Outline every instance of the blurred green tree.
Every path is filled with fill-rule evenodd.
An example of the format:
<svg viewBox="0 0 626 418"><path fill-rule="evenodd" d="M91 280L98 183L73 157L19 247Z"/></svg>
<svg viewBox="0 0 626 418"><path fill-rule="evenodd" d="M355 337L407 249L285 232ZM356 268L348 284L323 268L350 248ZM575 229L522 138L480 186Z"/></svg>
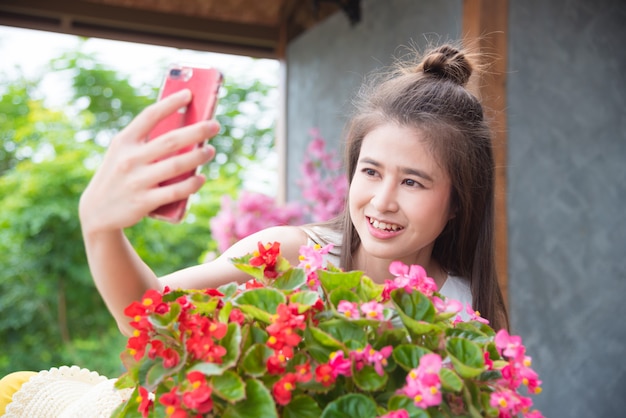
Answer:
<svg viewBox="0 0 626 418"><path fill-rule="evenodd" d="M39 88L43 75L29 79L23 77L2 81L0 91L0 244L0 376L15 370L40 370L63 364L75 364L115 376L120 370L119 355L125 343L95 288L88 271L77 214L78 200L102 157L109 140L142 109L155 100L159 88L148 84L133 86L126 75L109 68L94 56L83 53L81 46L50 62L50 71L63 75L69 80L68 102L58 108L48 107ZM222 130L212 142L217 149L217 159L203 168L211 180L193 199L194 203L184 221L179 226L147 218L126 232L143 259L159 274L199 263L206 250L216 250L209 228L209 220L219 209L220 199L223 194L235 195L242 182L246 164L269 155L273 146L273 117L267 98L275 87L255 80L242 81L226 79L217 111Z"/></svg>

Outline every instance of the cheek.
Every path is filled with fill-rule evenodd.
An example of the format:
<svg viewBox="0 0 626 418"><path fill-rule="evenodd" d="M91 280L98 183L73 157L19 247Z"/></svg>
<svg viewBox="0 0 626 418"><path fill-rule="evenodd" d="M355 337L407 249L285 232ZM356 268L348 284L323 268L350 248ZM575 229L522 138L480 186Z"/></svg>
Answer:
<svg viewBox="0 0 626 418"><path fill-rule="evenodd" d="M359 208L363 206L363 200L364 198L358 183L357 181L353 181L349 187L348 196L348 202L347 202L350 214L353 219L358 212Z"/></svg>

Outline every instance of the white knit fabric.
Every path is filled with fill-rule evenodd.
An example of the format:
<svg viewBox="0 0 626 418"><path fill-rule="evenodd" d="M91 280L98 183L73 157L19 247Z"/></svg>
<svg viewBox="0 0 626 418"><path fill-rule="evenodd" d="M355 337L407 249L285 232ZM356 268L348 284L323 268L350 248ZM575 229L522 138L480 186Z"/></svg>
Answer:
<svg viewBox="0 0 626 418"><path fill-rule="evenodd" d="M64 366L40 372L21 387L13 396L12 402L7 406L5 418L31 417L44 418L109 418L117 406L128 399L133 390L129 389L119 390L114 388L115 379L109 379L94 372L74 366Z"/></svg>

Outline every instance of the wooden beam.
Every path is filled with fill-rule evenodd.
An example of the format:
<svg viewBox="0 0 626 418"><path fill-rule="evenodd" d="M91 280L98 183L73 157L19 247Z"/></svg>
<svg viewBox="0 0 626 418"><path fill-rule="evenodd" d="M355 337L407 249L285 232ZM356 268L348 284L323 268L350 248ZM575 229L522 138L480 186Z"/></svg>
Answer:
<svg viewBox="0 0 626 418"><path fill-rule="evenodd" d="M2 0L0 4L0 24L83 36L94 37L194 49L264 58L275 58L279 35L278 28L264 25L229 22L195 16L187 16L93 3L77 0Z"/></svg>
<svg viewBox="0 0 626 418"><path fill-rule="evenodd" d="M495 187L495 228L496 268L505 300L508 307L508 246L507 223L507 143L506 98L507 48L508 20L508 0L464 0L463 7L463 27L464 39L468 46L476 49L487 57L487 62L481 63L487 67L486 71L473 87L478 93L492 122L494 134L494 155L496 168Z"/></svg>

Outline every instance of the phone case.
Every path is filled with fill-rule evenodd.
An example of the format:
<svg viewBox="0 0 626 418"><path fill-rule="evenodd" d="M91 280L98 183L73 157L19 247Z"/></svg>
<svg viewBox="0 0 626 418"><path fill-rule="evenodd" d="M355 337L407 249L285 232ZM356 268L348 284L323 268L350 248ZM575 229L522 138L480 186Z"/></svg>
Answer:
<svg viewBox="0 0 626 418"><path fill-rule="evenodd" d="M170 115L158 123L151 132L148 139L153 139L174 129L212 118L216 107L218 93L223 79L221 72L213 68L203 68L180 65L174 65L168 69L160 91L158 101L172 94L186 88L192 91L192 99L188 106ZM149 214L151 217L176 223L182 220L188 208L189 198L161 206ZM196 174L199 169L187 172L161 183L160 186L166 186L183 180ZM205 146L201 144L180 149L177 154L188 152L198 146Z"/></svg>

